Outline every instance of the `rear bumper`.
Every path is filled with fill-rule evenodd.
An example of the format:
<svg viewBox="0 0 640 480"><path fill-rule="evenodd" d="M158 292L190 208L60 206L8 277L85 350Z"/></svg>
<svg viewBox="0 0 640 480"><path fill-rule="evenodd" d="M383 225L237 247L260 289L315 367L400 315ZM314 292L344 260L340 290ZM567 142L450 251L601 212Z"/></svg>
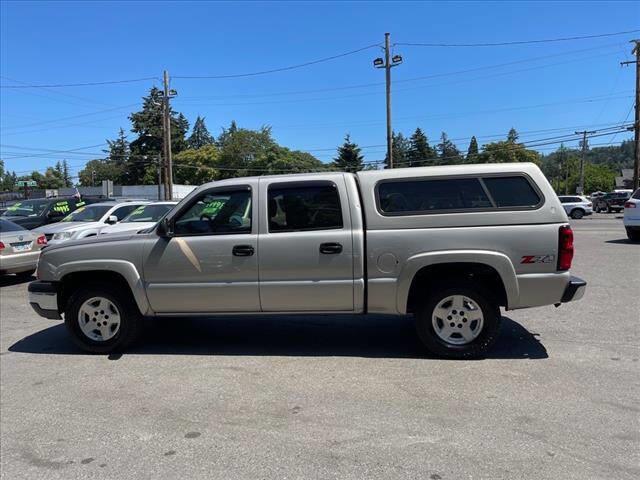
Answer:
<svg viewBox="0 0 640 480"><path fill-rule="evenodd" d="M56 283L40 281L35 281L28 284L29 303L36 313L41 316L48 319L61 319L60 313L58 311L58 300L57 302L58 287Z"/></svg>
<svg viewBox="0 0 640 480"><path fill-rule="evenodd" d="M586 289L587 282L575 276L572 276L566 288L561 299L562 304L567 302L576 301L580 299L584 296Z"/></svg>
<svg viewBox="0 0 640 480"><path fill-rule="evenodd" d="M0 272L7 273L17 273L32 270L37 267L40 251L33 252L30 252L6 255L0 256Z"/></svg>

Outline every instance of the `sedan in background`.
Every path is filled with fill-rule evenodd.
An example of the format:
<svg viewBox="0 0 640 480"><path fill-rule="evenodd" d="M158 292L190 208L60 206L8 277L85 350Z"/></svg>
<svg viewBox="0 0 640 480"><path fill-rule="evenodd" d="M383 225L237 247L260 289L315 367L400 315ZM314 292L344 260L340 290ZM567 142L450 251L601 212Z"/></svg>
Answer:
<svg viewBox="0 0 640 480"><path fill-rule="evenodd" d="M41 249L47 244L45 236L41 233L27 230L20 226L10 221L0 218L0 274L16 274L22 277L28 278L35 272Z"/></svg>
<svg viewBox="0 0 640 480"><path fill-rule="evenodd" d="M107 226L101 230L100 234L132 233L136 233L142 230L147 229L152 227L172 209L178 202L155 202L150 204L139 207L118 223L113 225Z"/></svg>
<svg viewBox="0 0 640 480"><path fill-rule="evenodd" d="M624 207L624 214L623 221L629 240L636 241L640 241L640 189L637 189L625 204Z"/></svg>
<svg viewBox="0 0 640 480"><path fill-rule="evenodd" d="M583 196L558 196L568 216L574 219L580 219L587 215L591 215L593 212L593 204L589 199Z"/></svg>
<svg viewBox="0 0 640 480"><path fill-rule="evenodd" d="M53 245L71 240L75 240L99 235L102 229L123 219L139 207L151 203L147 201L117 201L113 202L103 202L90 205L78 209L63 219L59 223L52 225L48 225L40 229L46 236L49 243Z"/></svg>

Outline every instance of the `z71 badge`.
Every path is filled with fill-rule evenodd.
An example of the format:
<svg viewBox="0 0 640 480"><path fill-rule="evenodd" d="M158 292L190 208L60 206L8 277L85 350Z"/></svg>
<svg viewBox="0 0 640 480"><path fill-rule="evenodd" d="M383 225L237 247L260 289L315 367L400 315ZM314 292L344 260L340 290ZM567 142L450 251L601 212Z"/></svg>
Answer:
<svg viewBox="0 0 640 480"><path fill-rule="evenodd" d="M554 255L528 255L523 257L522 255L521 264L547 263L552 263L556 260Z"/></svg>

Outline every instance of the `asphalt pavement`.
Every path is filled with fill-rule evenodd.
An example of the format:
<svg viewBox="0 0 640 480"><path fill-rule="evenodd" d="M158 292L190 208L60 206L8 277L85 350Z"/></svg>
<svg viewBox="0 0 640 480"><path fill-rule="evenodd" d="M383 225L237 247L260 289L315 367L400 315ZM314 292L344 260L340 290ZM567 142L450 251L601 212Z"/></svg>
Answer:
<svg viewBox="0 0 640 480"><path fill-rule="evenodd" d="M0 474L2 479L374 479L635 479L640 476L640 245L628 243L619 216L597 215L574 222L576 253L572 273L588 280L587 293L581 302L505 313L500 339L488 359L477 361L448 361L427 357L416 339L410 318L330 316L312 317L227 317L154 321L139 345L121 355L86 355L74 348L60 322L41 319L28 307L26 285L8 276L0 281Z"/></svg>

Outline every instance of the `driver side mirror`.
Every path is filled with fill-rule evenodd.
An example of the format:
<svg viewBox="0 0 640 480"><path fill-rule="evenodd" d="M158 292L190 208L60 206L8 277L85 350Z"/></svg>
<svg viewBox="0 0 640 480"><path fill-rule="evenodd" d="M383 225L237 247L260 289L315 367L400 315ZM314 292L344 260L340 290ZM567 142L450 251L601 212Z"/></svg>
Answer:
<svg viewBox="0 0 640 480"><path fill-rule="evenodd" d="M168 218L163 218L158 224L156 231L158 235L163 238L169 238L173 237L174 232L173 231L173 227L171 223Z"/></svg>
<svg viewBox="0 0 640 480"><path fill-rule="evenodd" d="M106 223L112 225L118 222L118 217L114 215L110 215L106 221Z"/></svg>

